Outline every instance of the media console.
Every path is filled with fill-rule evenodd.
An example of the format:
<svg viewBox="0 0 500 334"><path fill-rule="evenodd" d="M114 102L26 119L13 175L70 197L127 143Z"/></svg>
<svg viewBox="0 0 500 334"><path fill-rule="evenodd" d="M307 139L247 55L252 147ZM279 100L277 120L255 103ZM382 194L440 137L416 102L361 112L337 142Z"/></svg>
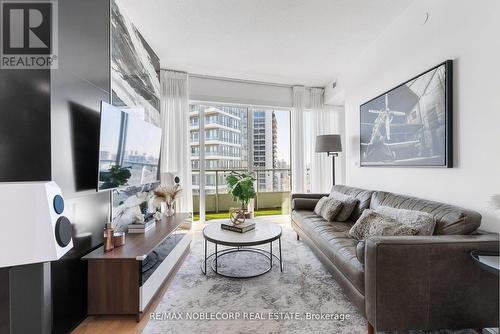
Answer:
<svg viewBox="0 0 500 334"><path fill-rule="evenodd" d="M88 262L88 315L130 314L136 315L138 322L149 304L169 274L185 253L189 250L192 234L190 230L181 228L181 224L191 219L189 215L184 213L178 213L171 217L163 217L161 221L157 222L154 228L143 234L126 234L126 245L114 249L105 254L102 246L82 258Z"/></svg>

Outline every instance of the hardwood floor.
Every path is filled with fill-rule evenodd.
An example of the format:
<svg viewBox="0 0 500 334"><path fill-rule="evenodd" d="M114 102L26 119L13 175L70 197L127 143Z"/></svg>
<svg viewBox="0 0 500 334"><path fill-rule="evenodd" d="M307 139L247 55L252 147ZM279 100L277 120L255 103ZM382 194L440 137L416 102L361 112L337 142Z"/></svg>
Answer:
<svg viewBox="0 0 500 334"><path fill-rule="evenodd" d="M135 316L89 316L71 333L76 334L107 334L111 333L132 334L141 333L149 321L149 315L156 307L165 293L189 252L189 248L188 248L176 265L157 294L144 313L142 319L137 323Z"/></svg>

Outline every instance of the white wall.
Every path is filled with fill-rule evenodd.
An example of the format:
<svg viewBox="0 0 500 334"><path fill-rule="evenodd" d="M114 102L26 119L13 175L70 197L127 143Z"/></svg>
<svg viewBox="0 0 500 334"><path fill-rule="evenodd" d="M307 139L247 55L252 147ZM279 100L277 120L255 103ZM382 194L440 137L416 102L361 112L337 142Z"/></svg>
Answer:
<svg viewBox="0 0 500 334"><path fill-rule="evenodd" d="M500 232L499 206L495 209L491 202L493 195L500 193L500 0L471 1L467 0L419 0L413 2L367 49L353 65L353 70L340 77L346 92L346 128L347 184L373 189L385 190L408 194L458 205L479 211L483 216L482 229ZM359 168L359 105L446 59L454 60L454 81L453 85L454 103L454 169L425 168ZM422 24L425 12L430 13L427 24Z"/></svg>

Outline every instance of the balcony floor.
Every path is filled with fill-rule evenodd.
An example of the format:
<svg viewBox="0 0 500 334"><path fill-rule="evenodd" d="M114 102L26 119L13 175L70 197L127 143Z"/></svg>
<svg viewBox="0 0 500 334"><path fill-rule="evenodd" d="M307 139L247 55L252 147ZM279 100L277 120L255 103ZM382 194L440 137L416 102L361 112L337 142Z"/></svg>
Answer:
<svg viewBox="0 0 500 334"><path fill-rule="evenodd" d="M255 212L255 216L257 217L264 216L279 215L283 215L287 213L283 213L281 208L277 208L275 209L264 209L256 210ZM206 221L217 219L224 219L229 218L229 216L228 212L217 212L219 213L211 212L207 212L206 215ZM199 221L199 215L200 214L196 213L192 216L194 221Z"/></svg>

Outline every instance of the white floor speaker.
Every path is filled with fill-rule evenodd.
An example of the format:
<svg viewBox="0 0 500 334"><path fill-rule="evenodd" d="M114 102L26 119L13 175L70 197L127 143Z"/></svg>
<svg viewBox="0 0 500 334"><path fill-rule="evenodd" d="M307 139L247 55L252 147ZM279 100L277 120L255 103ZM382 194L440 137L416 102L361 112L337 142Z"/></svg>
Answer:
<svg viewBox="0 0 500 334"><path fill-rule="evenodd" d="M54 182L23 182L19 183L0 183L0 267L4 267L50 261L58 260L73 247L71 222L64 215L64 201L59 186Z"/></svg>

